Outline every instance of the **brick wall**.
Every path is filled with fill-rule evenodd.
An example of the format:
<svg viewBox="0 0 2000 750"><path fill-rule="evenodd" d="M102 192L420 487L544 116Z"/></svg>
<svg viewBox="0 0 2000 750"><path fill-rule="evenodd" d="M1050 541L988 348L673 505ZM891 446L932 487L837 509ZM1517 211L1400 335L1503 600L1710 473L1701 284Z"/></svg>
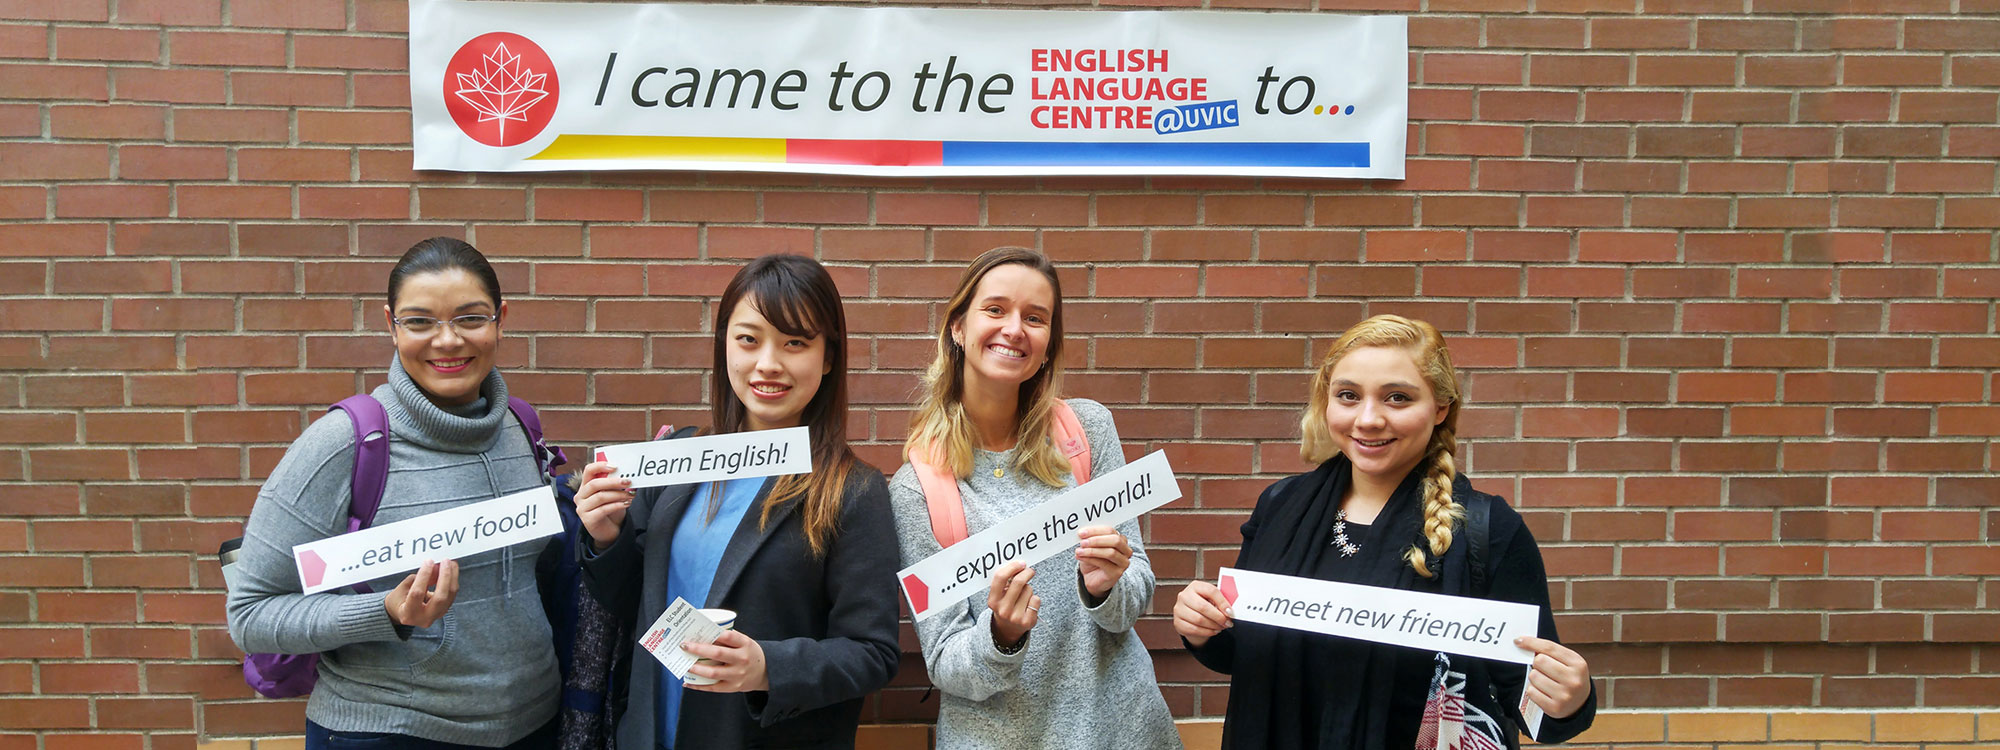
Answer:
<svg viewBox="0 0 2000 750"><path fill-rule="evenodd" d="M321 406L377 382L389 355L378 312L388 259L424 235L461 234L498 259L513 308L502 355L513 388L543 406L552 438L569 445L629 440L703 414L706 308L740 260L770 250L813 254L835 269L855 332L855 430L869 459L891 470L938 300L971 256L997 244L1034 245L1060 260L1070 294L1072 392L1111 404L1132 453L1165 447L1189 496L1148 525L1164 614L1179 583L1232 560L1236 524L1265 483L1299 469L1295 421L1310 367L1333 333L1373 312L1416 314L1446 328L1469 383L1463 456L1475 481L1522 506L1543 545L1563 631L1591 660L1606 706L1661 718L1631 742L1748 739L1675 735L1672 723L1720 707L1951 708L2000 705L2000 478L1995 228L2000 226L2000 1L1961 0L1322 0L1314 10L1411 14L1410 158L1405 182L1161 178L883 180L691 173L477 176L411 172L403 4L384 0L0 0L0 628L0 750L185 750L203 738L297 733L300 704L253 700L236 675L211 551L238 530L260 480ZM1228 690L1177 650L1164 616L1141 623L1176 714L1218 716ZM920 721L933 710L916 656L868 713L882 723ZM1990 742L1992 714L1966 724L1933 739ZM1222 5L1308 10L1306 2L1247 0ZM1830 741L1910 740L1874 731Z"/></svg>

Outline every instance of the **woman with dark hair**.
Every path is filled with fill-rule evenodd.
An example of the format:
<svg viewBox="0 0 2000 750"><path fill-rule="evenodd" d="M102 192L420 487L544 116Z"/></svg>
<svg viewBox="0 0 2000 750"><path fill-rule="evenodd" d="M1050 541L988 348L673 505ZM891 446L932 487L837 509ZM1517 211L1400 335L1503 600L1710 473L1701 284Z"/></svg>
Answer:
<svg viewBox="0 0 2000 750"><path fill-rule="evenodd" d="M287 451L259 492L246 527L228 602L229 633L247 653L320 654L317 684L306 707L307 748L553 747L560 684L550 628L538 595L534 563L545 541L524 543L455 560L427 561L412 575L370 582L367 592L305 594L292 557L292 546L346 533L356 452L355 420L341 409L311 424ZM371 393L387 416L389 467L374 525L388 524L547 484L542 467L510 406L506 383L494 366L506 310L494 270L477 250L463 241L439 237L416 243L390 272L384 318L395 347L386 382Z"/></svg>
<svg viewBox="0 0 2000 750"><path fill-rule="evenodd" d="M576 503L588 534L579 543L587 586L612 615L642 634L675 599L737 612L734 628L711 645L685 644L681 648L704 659L690 673L714 684L681 683L650 654L626 647L613 674L625 677L627 694L614 697L617 746L639 750L711 748L853 748L863 697L888 683L897 668L897 560L886 487L880 472L859 461L847 446L846 328L840 294L824 268L806 257L770 254L751 261L731 279L716 308L710 435L803 426L810 430L812 473L630 490L630 482L611 475L618 467L599 462L585 468Z"/></svg>
<svg viewBox="0 0 2000 750"><path fill-rule="evenodd" d="M1531 667L1233 621L1229 600L1211 582L1194 581L1177 596L1174 627L1200 663L1232 677L1222 744L1228 748L1337 750L1516 746L1523 718L1516 702L1523 696L1546 714L1537 740L1561 743L1591 726L1596 702L1585 659L1558 642L1542 559L1522 518L1497 497L1477 492L1455 467L1456 430L1463 399L1443 338L1430 323L1382 314L1352 326L1333 344L1313 380L1302 422L1301 456L1317 469L1276 482L1263 492L1242 531L1243 540L1235 568L1403 590L1525 603L1540 609L1538 636L1516 636L1513 644L1535 655ZM1471 535L1484 532L1484 556L1471 550ZM1483 529L1467 522L1469 508L1487 518Z"/></svg>
<svg viewBox="0 0 2000 750"><path fill-rule="evenodd" d="M1087 399L1061 399L1063 328L1060 281L1049 259L1029 249L1005 247L985 252L970 264L946 306L906 451L909 461L890 482L903 562L911 565L939 552L942 547L1027 510L1126 463L1115 424L1105 406ZM1151 601L1155 580L1135 523L1081 528L1075 554L1051 557L1030 568L1014 561L998 567L988 583L988 596L951 604L915 626L931 678L943 694L937 728L938 748L1179 748L1180 739L1154 677L1152 661L1133 626ZM946 518L950 531L933 524Z"/></svg>

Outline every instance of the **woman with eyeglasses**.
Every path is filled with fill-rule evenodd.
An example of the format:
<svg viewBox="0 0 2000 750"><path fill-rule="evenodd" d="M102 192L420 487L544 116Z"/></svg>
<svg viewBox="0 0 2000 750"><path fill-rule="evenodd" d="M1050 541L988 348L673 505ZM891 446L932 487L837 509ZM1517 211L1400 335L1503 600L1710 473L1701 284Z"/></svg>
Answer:
<svg viewBox="0 0 2000 750"><path fill-rule="evenodd" d="M424 560L416 573L368 582L366 587L305 595L292 558L292 547L347 532L356 448L353 419L336 409L314 423L292 444L260 490L248 521L228 602L228 629L238 645L250 653L321 654L316 685L306 706L307 750L491 747L554 748L560 682L550 629L537 589L535 564L545 539L451 560ZM439 237L412 246L389 274L384 320L395 347L386 382L370 394L386 413L390 441L387 479L373 524L379 526L546 485L541 465L509 404L507 385L494 367L506 310L493 268L475 248L460 240Z"/></svg>

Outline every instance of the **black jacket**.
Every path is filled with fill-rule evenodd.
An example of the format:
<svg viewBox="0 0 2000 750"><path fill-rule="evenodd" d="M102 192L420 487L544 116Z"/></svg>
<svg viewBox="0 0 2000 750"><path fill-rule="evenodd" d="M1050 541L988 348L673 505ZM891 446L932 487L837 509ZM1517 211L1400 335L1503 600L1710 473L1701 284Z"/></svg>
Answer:
<svg viewBox="0 0 2000 750"><path fill-rule="evenodd" d="M1483 592L1477 590L1469 569L1469 535L1461 523L1441 564L1440 593L1530 604L1540 609L1538 636L1559 642L1551 609L1546 574L1538 548L1522 517L1500 497L1477 492L1462 474L1455 477L1453 498L1465 506L1479 495L1490 509ZM1523 721L1513 702L1520 696L1527 669L1523 665L1453 656L1454 667L1467 673L1467 699L1490 716L1506 716L1520 729ZM1270 633L1268 628L1238 628L1226 629L1199 648L1188 647L1199 662L1215 671L1231 675L1232 686L1271 678L1270 665L1236 657L1238 639ZM1302 475L1283 479L1263 491L1249 520L1242 527L1243 543L1238 560L1250 557L1249 550L1258 544L1258 528L1276 514L1273 507L1287 497L1286 484L1300 480ZM1591 695L1575 714L1563 719L1543 718L1540 744L1561 743L1587 730L1594 719L1597 701L1593 681ZM1337 682L1346 671L1340 665L1326 663L1317 670ZM1232 712L1229 721L1233 723L1247 718ZM1276 544L1284 535L1273 535ZM1398 648L1379 644L1384 649Z"/></svg>
<svg viewBox="0 0 2000 750"><path fill-rule="evenodd" d="M684 694L675 750L714 748L853 748L863 698L891 680L898 666L898 549L886 484L879 471L858 462L851 473L841 508L839 528L822 560L811 554L794 498L773 511L768 526L759 530L760 511L774 481L766 483L726 547L705 606L736 610L735 629L757 640L767 657L769 691L728 694L688 691ZM655 749L655 697L661 665L652 655L632 647L663 611L673 533L691 502L694 484L638 490L618 539L602 553L588 553L589 535L582 535L578 550L589 590L632 634L620 648L612 694L618 748Z"/></svg>

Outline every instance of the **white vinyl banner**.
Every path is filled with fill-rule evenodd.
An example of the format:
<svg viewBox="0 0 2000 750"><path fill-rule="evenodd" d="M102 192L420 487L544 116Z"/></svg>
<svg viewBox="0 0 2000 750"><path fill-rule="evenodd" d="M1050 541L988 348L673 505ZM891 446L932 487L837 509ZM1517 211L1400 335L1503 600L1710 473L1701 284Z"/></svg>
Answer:
<svg viewBox="0 0 2000 750"><path fill-rule="evenodd" d="M551 487L542 486L509 495L294 546L295 561L306 595L417 569L425 560L446 561L560 533L564 530Z"/></svg>
<svg viewBox="0 0 2000 750"><path fill-rule="evenodd" d="M1136 518L1182 496L1164 452L1156 451L990 527L897 573L916 621L924 621L951 604L987 591L993 571L1006 562L1019 561L1030 566L1080 544L1077 532L1090 526L1114 526Z"/></svg>
<svg viewBox="0 0 2000 750"><path fill-rule="evenodd" d="M1402 179L1407 126L1407 25L1405 17L1266 12L946 9L744 4L483 2L464 0L410 0L410 78L417 170L510 171L687 169L825 173L881 176L1179 174Z"/></svg>
<svg viewBox="0 0 2000 750"><path fill-rule="evenodd" d="M812 472L809 427L796 427L607 446L595 449L595 461L609 463L617 468L616 476L631 480L633 489L648 487Z"/></svg>

